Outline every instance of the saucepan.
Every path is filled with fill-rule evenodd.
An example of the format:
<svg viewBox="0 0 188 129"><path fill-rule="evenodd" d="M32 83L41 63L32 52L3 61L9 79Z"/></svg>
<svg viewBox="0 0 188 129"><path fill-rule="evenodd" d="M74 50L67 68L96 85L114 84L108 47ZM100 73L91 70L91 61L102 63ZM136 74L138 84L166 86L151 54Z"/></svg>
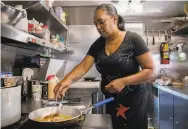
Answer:
<svg viewBox="0 0 188 129"><path fill-rule="evenodd" d="M38 109L34 111L29 114L29 120L30 120L37 126L48 127L55 126L68 127L77 124L80 120L81 117L84 112L90 110L90 109L98 107L110 102L114 101L114 98L112 97L109 98L104 100L89 107L85 109L82 109L82 110L73 106L67 106L65 105L61 107L60 111L57 110L59 110L59 106L46 107L44 108ZM57 113L58 112L64 116L69 116L68 118L64 119L61 120L57 122L58 121L52 122L43 122L36 120L39 118L43 118L48 115Z"/></svg>

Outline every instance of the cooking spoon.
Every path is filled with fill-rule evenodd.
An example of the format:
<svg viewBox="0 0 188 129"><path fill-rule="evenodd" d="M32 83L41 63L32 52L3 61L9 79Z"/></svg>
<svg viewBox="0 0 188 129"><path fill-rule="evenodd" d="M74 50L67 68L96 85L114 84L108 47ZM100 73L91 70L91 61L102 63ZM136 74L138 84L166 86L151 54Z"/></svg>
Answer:
<svg viewBox="0 0 188 129"><path fill-rule="evenodd" d="M50 118L56 117L60 115L61 109L63 106L63 104L61 103L56 102L53 106L51 111L50 111L49 115L46 115L42 118L46 119L44 118L52 117ZM55 106L58 104L59 104L58 108ZM54 112L56 113L53 113L54 111L55 110L57 109L57 111Z"/></svg>

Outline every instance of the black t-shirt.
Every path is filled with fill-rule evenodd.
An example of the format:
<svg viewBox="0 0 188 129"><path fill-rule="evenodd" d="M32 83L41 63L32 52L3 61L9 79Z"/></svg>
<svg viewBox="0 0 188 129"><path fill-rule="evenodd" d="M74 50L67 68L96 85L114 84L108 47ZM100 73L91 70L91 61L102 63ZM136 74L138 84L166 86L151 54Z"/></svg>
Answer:
<svg viewBox="0 0 188 129"><path fill-rule="evenodd" d="M101 84L101 89L103 93L107 96L113 96L117 94L111 94L106 91L105 90L105 86L115 79L124 77L135 74L136 73L140 71L140 68L138 63L136 59L136 56L138 56L144 53L149 51L143 39L136 33L132 33L134 32L127 31L127 32L121 44L117 50L115 52L108 56L105 52L105 40L103 37L99 37L91 46L87 54L88 55L92 56L95 60L95 64L96 68L101 75L102 79ZM145 89L141 83L140 85L132 86L126 86L124 92L122 94L129 96L128 94L132 94L136 92L137 93L144 90Z"/></svg>

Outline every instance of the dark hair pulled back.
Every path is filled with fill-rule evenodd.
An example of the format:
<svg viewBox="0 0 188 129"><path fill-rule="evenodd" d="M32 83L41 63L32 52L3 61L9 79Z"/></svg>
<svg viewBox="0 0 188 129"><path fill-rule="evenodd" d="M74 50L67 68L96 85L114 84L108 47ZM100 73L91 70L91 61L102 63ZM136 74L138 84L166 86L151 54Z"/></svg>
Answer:
<svg viewBox="0 0 188 129"><path fill-rule="evenodd" d="M95 10L96 12L99 8L100 9L107 11L108 14L112 16L114 15L118 16L118 21L117 25L119 30L124 31L125 30L124 25L125 22L122 16L118 15L117 12L116 8L111 4L102 4L98 6L97 7Z"/></svg>

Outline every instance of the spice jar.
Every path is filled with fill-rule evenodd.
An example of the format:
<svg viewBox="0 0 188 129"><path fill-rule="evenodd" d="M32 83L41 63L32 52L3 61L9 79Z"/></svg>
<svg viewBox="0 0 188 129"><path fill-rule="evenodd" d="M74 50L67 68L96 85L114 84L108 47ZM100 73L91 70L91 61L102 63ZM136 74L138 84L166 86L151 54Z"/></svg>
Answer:
<svg viewBox="0 0 188 129"><path fill-rule="evenodd" d="M42 88L42 99L47 100L48 98L48 82L41 82Z"/></svg>

